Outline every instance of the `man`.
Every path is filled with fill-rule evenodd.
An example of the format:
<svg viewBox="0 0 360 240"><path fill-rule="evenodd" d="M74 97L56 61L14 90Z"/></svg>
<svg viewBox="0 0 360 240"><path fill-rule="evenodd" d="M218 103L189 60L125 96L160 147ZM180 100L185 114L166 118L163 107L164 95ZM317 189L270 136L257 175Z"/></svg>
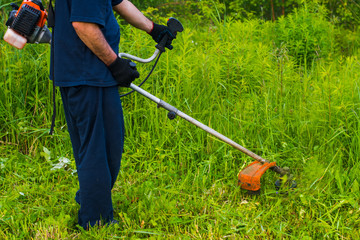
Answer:
<svg viewBox="0 0 360 240"><path fill-rule="evenodd" d="M124 141L124 123L121 103L118 91L118 86L128 87L133 80L140 76L135 67L130 64L130 60L118 58L118 48L120 36L120 30L114 15L113 10L120 14L128 23L150 34L156 42L160 41L165 34L169 35L168 47L174 37L166 26L155 24L144 16L129 0L63 0L56 3L55 25L52 52L52 72L53 80L60 90L76 163L80 188L76 195L75 199L80 205L78 216L78 224L87 230L90 226L114 223L111 190L116 180L119 170Z"/></svg>

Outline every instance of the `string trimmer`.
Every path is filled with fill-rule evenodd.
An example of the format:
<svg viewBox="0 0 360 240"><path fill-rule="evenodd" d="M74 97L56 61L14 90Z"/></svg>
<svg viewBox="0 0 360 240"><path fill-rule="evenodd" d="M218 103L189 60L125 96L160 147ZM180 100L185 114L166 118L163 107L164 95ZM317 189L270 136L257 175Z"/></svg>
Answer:
<svg viewBox="0 0 360 240"><path fill-rule="evenodd" d="M244 153L254 159L256 160L243 169L238 176L238 185L242 188L250 191L251 192L258 192L260 189L260 180L263 174L269 169L270 169L277 173L282 177L286 175L290 180L289 169L287 168L282 168L276 165L276 162L271 162L263 158L218 132L200 122L160 99L139 87L146 81L149 76L156 65L157 60L154 66L150 73L142 83L138 86L132 83L130 87L132 90L137 92L158 104L158 107L162 107L168 111L168 118L171 120L178 116L184 119L207 132ZM167 42L167 35L162 40L156 47L157 48L152 56L148 59L144 59L125 53L120 53L118 57L125 57L138 62L145 63L151 62L158 56L157 61L162 53L165 51L165 45ZM183 26L176 18L170 18L167 23L168 26L174 35L183 31ZM296 182L292 180L292 187L296 187ZM280 181L275 182L278 188L281 185Z"/></svg>

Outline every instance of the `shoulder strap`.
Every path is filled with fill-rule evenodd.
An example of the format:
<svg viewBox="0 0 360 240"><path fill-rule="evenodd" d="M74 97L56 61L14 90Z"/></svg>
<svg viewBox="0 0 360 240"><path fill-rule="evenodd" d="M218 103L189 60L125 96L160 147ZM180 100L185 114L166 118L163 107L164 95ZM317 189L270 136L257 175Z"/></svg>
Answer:
<svg viewBox="0 0 360 240"><path fill-rule="evenodd" d="M52 4L52 0L50 0L48 6L48 27L53 28L55 25L55 11Z"/></svg>
<svg viewBox="0 0 360 240"><path fill-rule="evenodd" d="M56 114L56 110L55 93L56 90L55 85L54 66L54 51L51 55L51 61L53 69L52 68L53 88L52 100L53 102L53 108L52 121L49 134L52 135L54 130ZM52 4L52 0L49 0L48 9L48 27L51 28L52 28L52 38L51 45L52 49L54 47L53 43L54 37L55 15L55 11Z"/></svg>

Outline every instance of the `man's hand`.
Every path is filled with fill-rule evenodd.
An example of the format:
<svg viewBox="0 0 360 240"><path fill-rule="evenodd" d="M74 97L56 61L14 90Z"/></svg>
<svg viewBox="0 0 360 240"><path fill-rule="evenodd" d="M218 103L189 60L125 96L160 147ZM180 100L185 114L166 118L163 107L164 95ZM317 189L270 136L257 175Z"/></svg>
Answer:
<svg viewBox="0 0 360 240"><path fill-rule="evenodd" d="M124 87L129 87L131 83L136 79L134 78L139 78L139 73L136 68L136 64L127 59L122 59L124 58L117 57L117 59L111 64L108 67L112 74L114 78L119 84L119 86Z"/></svg>
<svg viewBox="0 0 360 240"><path fill-rule="evenodd" d="M127 0L123 0L122 2L112 8L118 13L129 23L133 26L146 32L150 34L157 43L158 43L162 40L163 36L168 35L168 40L165 46L170 49L172 48L171 44L172 40L176 37L170 30L167 26L155 24L150 20L143 15L131 2Z"/></svg>
<svg viewBox="0 0 360 240"><path fill-rule="evenodd" d="M153 23L153 27L151 31L147 33L151 35L154 41L158 43L167 35L168 38L166 43L165 46L166 47L171 50L172 48L171 44L173 39L177 38L176 37L167 26L163 25L158 25L160 24Z"/></svg>

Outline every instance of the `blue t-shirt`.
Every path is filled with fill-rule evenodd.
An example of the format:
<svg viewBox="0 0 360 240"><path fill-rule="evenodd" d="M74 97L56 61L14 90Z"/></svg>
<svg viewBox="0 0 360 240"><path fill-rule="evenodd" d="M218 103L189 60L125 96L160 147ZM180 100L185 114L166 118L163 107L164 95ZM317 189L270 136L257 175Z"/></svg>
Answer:
<svg viewBox="0 0 360 240"><path fill-rule="evenodd" d="M120 29L113 12L112 7L122 2L122 0L89 0L85 1L79 0L61 0L56 2L55 7L56 11L52 54L54 55L50 76L52 77L52 71L54 71L55 83L56 86L65 87L83 85L105 87L118 85L112 76L106 65L83 43L76 33L71 22L86 22L98 24L105 38L114 51L118 53L119 49Z"/></svg>

